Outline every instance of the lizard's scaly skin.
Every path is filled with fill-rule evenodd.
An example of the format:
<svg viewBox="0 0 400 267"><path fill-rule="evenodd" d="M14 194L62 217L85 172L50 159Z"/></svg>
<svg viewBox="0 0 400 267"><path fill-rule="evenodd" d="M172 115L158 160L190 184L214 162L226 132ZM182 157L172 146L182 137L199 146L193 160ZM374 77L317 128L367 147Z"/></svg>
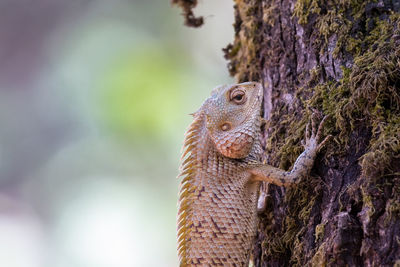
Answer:
<svg viewBox="0 0 400 267"><path fill-rule="evenodd" d="M318 145L317 141L321 131L307 139L306 149L297 161L290 173L261 163L262 148L260 144L261 124L261 105L263 93L262 86L257 83L250 82L241 84L218 87L194 115L194 119L185 136L181 170L182 181L180 189L178 219L178 253L181 266L246 266L249 261L251 245L256 233L257 219L257 203L260 181L266 181L285 186L295 183L296 179L307 174L311 168L317 151L325 141Z"/></svg>

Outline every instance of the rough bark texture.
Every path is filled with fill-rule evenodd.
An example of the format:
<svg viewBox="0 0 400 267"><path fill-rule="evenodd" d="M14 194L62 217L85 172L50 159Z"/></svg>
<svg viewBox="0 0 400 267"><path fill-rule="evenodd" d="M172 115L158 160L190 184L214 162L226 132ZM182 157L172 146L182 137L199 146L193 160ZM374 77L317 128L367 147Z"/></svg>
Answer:
<svg viewBox="0 0 400 267"><path fill-rule="evenodd" d="M264 141L266 163L289 170L302 150L300 142L312 108L320 111L331 118L325 134L331 134L335 137L325 150L320 153L310 177L301 182L298 186L287 190L271 185L263 185L267 193L266 210L262 213L253 253L254 266L287 266L291 265L320 266L400 266L400 40L400 1L380 0L363 1L357 0L235 0L235 41L224 49L231 73L239 82L250 81L260 81L264 86L264 111L268 122L265 128Z"/></svg>
<svg viewBox="0 0 400 267"><path fill-rule="evenodd" d="M295 188L287 190L272 185L264 187L267 192L267 208L262 214L253 256L255 266L313 265L318 266L392 266L400 263L400 160L399 156L400 146L400 58L399 1L366 1L348 0L334 1L312 0L252 0L237 1L235 7L236 15L234 43L225 49L231 73L239 82L251 80L260 81L264 84L265 94L264 104L265 116L269 121L265 131L265 157L267 162L288 170L301 151L300 141L312 108L331 116L329 132L335 136L328 148L320 154L311 176Z"/></svg>

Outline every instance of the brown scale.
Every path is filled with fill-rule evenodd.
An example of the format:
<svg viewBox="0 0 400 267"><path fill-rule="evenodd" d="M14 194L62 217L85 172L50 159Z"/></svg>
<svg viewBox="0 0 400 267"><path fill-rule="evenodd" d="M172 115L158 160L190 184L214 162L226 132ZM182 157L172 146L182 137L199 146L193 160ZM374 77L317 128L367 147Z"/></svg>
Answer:
<svg viewBox="0 0 400 267"><path fill-rule="evenodd" d="M250 82L241 84L222 86L216 88L202 106L194 115L194 119L185 136L180 176L183 177L180 188L178 219L178 253L181 266L248 266L251 246L256 233L257 219L257 201L260 181L265 181L284 186L288 186L297 182L299 178L307 175L311 168L318 150L326 143L327 138L318 145L321 133L322 123L316 132L314 119L311 131L306 130L305 151L298 158L291 172L289 172L261 163L262 150L260 145L261 105L263 93L262 86L257 83Z"/></svg>

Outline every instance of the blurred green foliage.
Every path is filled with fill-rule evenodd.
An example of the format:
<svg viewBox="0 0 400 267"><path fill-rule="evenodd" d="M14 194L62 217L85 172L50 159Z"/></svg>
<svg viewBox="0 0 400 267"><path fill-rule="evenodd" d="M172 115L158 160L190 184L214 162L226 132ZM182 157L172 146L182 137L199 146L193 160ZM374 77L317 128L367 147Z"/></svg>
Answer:
<svg viewBox="0 0 400 267"><path fill-rule="evenodd" d="M0 2L0 9L9 15L0 17L0 31L3 37L0 49L2 74L8 78L0 81L0 118L3 122L0 131L0 181L5 188L0 188L0 206L13 211L0 214L0 249L0 266L14 267L93 266L115 267L136 266L176 266L176 205L179 179L176 179L184 131L192 119L188 114L196 111L215 85L231 82L221 50L233 37L233 10L231 0L209 2L200 13L209 14L203 27L195 30L184 27L180 9L171 8L169 1L121 0L72 1L54 0L21 1L14 0Z"/></svg>
<svg viewBox="0 0 400 267"><path fill-rule="evenodd" d="M129 135L137 135L155 137L162 135L168 130L181 115L181 106L182 70L181 66L174 55L161 48L156 45L146 45L124 53L116 57L116 59L108 68L104 74L99 80L99 104L101 107L101 118L107 126L119 133Z"/></svg>

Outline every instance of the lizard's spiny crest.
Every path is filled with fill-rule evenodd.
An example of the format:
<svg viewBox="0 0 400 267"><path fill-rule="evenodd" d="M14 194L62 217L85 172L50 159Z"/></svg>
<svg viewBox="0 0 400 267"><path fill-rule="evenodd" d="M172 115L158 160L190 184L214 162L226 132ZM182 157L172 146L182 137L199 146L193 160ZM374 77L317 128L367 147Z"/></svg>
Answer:
<svg viewBox="0 0 400 267"><path fill-rule="evenodd" d="M191 216L191 212L194 192L196 188L194 180L196 175L196 170L198 167L198 151L197 145L200 140L203 120L199 114L199 112L193 113L194 120L186 132L181 161L182 161L180 169L181 172L179 176L183 178L180 185L179 202L179 207L177 220L178 242L178 255L182 266L187 266L187 251L189 248L188 240L190 237L190 233L192 229L193 223Z"/></svg>

